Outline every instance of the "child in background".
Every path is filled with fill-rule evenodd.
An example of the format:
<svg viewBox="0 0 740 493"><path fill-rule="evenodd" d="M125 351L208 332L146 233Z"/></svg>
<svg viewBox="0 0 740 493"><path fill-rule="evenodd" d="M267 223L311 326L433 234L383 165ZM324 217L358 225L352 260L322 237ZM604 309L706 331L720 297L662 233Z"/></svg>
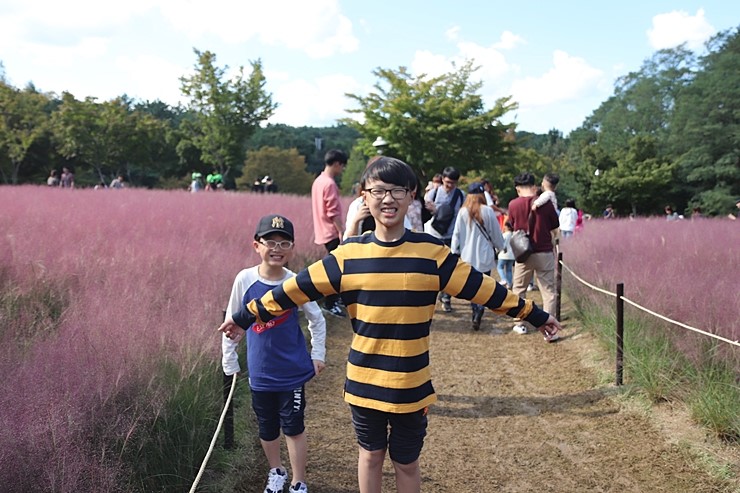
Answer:
<svg viewBox="0 0 740 493"><path fill-rule="evenodd" d="M555 192L559 182L559 175L552 173L546 173L543 178L542 185L542 192L537 199L533 201L531 209L534 211L538 208L543 206L549 201L552 203L557 213L559 211Z"/></svg>
<svg viewBox="0 0 740 493"><path fill-rule="evenodd" d="M239 312L229 316L218 329L225 337L239 340L256 319L260 325L280 317L293 306L331 294L341 294L348 311L354 333L348 358L344 397L352 412L352 420L359 445L358 478L360 493L380 493L386 450L390 455L395 472L396 488L399 493L418 493L421 488L420 455L426 433L428 406L437 401L432 383L429 362L430 329L439 291L483 305L498 313L527 320L547 336L556 334L560 328L559 322L530 301L520 298L454 255L444 243L430 234L410 231L404 227L404 219L418 179L411 167L397 159L383 156L366 169L361 180L364 197L376 222L376 229L370 234L351 237L324 257L260 298L242 306Z"/></svg>
<svg viewBox="0 0 740 493"><path fill-rule="evenodd" d="M498 253L498 259L497 268L502 284L508 289L512 289L513 285L513 270L515 262L515 257L509 245L513 232L513 225L507 220L504 224L503 240L504 240L503 248Z"/></svg>
<svg viewBox="0 0 740 493"><path fill-rule="evenodd" d="M307 449L304 421L304 411L306 404L304 384L324 369L326 324L320 308L316 302L305 302L301 306L308 320L312 351L308 353L304 336L298 320L297 307L292 307L267 323L253 323L246 327L247 361L253 409L257 417L260 441L270 468L264 493L282 493L288 476L281 462L280 445L280 429L285 434L292 472L292 485L289 492L308 492L305 477ZM271 215L261 218L254 237L253 247L262 260L259 265L243 270L236 276L227 308L227 314L236 313L247 303L262 296L296 274L284 267L293 256L294 230L292 223L284 216ZM222 367L226 376L240 372L237 351L238 341L224 336L222 340Z"/></svg>

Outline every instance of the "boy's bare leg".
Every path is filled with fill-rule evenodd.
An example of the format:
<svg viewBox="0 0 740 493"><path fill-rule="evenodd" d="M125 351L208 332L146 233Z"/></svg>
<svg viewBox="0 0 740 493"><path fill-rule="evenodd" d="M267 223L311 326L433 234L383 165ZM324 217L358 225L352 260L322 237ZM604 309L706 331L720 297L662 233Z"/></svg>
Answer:
<svg viewBox="0 0 740 493"><path fill-rule="evenodd" d="M393 465L395 470L397 491L399 493L420 493L420 470L419 459L409 464L403 464L393 461Z"/></svg>
<svg viewBox="0 0 740 493"><path fill-rule="evenodd" d="M291 466L292 473L291 480L291 484L294 484L300 481L301 482L306 483L305 478L305 474L307 458L307 443L306 432L293 436L286 436L286 440Z"/></svg>
<svg viewBox="0 0 740 493"><path fill-rule="evenodd" d="M385 449L373 451L369 451L360 447L358 461L358 480L360 493L381 493L382 479L382 469L386 451Z"/></svg>
<svg viewBox="0 0 740 493"><path fill-rule="evenodd" d="M271 441L267 441L260 439L261 444L269 465L270 469L278 467L282 467L281 459L280 454L280 438L278 435L278 438Z"/></svg>

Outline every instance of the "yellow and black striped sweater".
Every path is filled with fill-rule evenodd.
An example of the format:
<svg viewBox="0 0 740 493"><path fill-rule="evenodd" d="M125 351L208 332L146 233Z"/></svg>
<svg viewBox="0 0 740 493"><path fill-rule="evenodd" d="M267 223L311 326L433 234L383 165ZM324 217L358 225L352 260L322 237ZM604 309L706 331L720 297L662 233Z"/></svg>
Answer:
<svg viewBox="0 0 740 493"><path fill-rule="evenodd" d="M521 299L501 286L491 278L480 273L454 255L441 241L427 234L407 231L402 239L391 243L382 242L371 233L349 239L323 259L311 265L258 300L251 301L235 320L242 326L255 316L263 323L277 316L284 310L332 294L340 294L350 315L354 334L348 359L344 401L354 405L394 413L407 413L417 411L436 401L429 365L429 331L439 290L484 305L498 313L521 318L536 326L544 324L549 316L530 301Z"/></svg>

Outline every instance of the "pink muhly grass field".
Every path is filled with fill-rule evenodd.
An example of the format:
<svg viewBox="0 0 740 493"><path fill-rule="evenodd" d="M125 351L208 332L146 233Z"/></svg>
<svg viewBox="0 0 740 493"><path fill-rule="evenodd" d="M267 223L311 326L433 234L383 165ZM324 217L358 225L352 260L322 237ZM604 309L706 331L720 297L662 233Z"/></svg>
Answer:
<svg viewBox="0 0 740 493"><path fill-rule="evenodd" d="M70 190L25 186L0 188L0 295L5 307L0 307L0 372L0 482L27 491L39 488L56 491L114 491L120 469L114 445L101 440L123 440L141 430L156 414L169 389L162 389L158 373L167 361L186 375L205 364L220 372L220 341L217 332L236 272L259 261L251 245L257 220L268 213L281 213L292 220L296 228L296 259L290 267L297 270L326 252L314 243L309 197L218 192L192 194L180 191L112 190ZM52 317L49 298L64 309Z"/></svg>
<svg viewBox="0 0 740 493"><path fill-rule="evenodd" d="M740 225L726 219L685 220L672 222L657 218L629 220L594 220L587 222L582 232L562 242L563 262L585 281L615 293L617 283L624 282L624 297L655 312L693 327L736 341L740 336ZM564 290L615 306L615 299L584 287L565 270L563 276ZM695 354L695 345L709 338L672 324L668 328L672 336L688 354ZM626 313L643 313L635 308L625 303ZM737 348L720 342L733 354ZM653 317L657 325L664 325L662 321Z"/></svg>

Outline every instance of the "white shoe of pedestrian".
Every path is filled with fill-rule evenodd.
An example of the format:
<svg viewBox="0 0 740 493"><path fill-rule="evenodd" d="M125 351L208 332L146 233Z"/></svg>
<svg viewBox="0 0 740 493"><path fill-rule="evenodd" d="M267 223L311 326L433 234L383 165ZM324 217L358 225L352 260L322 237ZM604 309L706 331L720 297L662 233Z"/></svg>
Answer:
<svg viewBox="0 0 740 493"><path fill-rule="evenodd" d="M517 325L515 325L512 330L518 334L527 334L528 332L527 327L523 325L519 324Z"/></svg>

